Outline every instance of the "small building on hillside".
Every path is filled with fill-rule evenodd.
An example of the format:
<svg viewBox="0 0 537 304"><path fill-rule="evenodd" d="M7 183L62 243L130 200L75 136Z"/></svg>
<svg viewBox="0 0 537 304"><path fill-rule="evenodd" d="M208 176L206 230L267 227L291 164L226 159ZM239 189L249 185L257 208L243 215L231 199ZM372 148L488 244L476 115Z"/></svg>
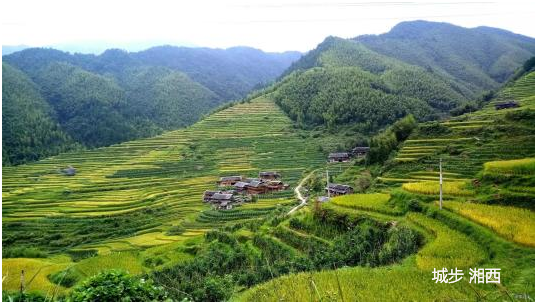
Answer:
<svg viewBox="0 0 537 304"><path fill-rule="evenodd" d="M495 105L496 110L499 110L511 108L516 108L521 106L517 103L518 102L512 100L512 101L503 102L497 103Z"/></svg>
<svg viewBox="0 0 537 304"><path fill-rule="evenodd" d="M288 189L289 185L288 184L284 184L282 181L276 180L272 180L265 183L268 191L280 191Z"/></svg>
<svg viewBox="0 0 537 304"><path fill-rule="evenodd" d="M221 177L219 181L218 180L218 185L221 187L232 186L236 183L240 181L242 181L242 176L228 176L226 177Z"/></svg>
<svg viewBox="0 0 537 304"><path fill-rule="evenodd" d="M282 177L281 176L278 172L269 171L265 171L263 172L259 172L258 177L259 179L264 180L278 180Z"/></svg>
<svg viewBox="0 0 537 304"><path fill-rule="evenodd" d="M253 180L255 181L251 181L246 187L247 189L247 193L251 195L263 194L267 192L268 190L267 186L263 181L259 180Z"/></svg>
<svg viewBox="0 0 537 304"><path fill-rule="evenodd" d="M345 152L339 152L335 153L330 153L328 157L328 161L331 162L346 162L350 161L350 157L349 153Z"/></svg>
<svg viewBox="0 0 537 304"><path fill-rule="evenodd" d="M325 190L327 190L331 196L335 196L348 194L352 194L353 192L353 188L350 186L341 184L329 183Z"/></svg>
<svg viewBox="0 0 537 304"><path fill-rule="evenodd" d="M371 147L362 146L364 147L359 146L352 148L351 154L354 156L364 156L369 152L370 148Z"/></svg>
<svg viewBox="0 0 537 304"><path fill-rule="evenodd" d="M70 165L66 168L61 170L62 173L67 176L72 176L76 175L76 169Z"/></svg>

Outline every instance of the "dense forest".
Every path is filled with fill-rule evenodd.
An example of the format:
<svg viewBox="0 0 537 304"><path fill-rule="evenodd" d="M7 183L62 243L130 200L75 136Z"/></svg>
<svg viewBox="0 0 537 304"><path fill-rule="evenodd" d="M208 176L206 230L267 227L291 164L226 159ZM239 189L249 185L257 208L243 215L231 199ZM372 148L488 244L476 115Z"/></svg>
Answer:
<svg viewBox="0 0 537 304"><path fill-rule="evenodd" d="M486 27L466 28L446 23L422 21L401 22L388 33L376 36L372 35L360 36L354 39L374 51L426 69L434 72L454 81L474 93L478 93L483 90L496 89L526 60L534 55L535 43L533 38L520 35L501 29Z"/></svg>
<svg viewBox="0 0 537 304"><path fill-rule="evenodd" d="M475 99L492 89L498 88L526 60L533 56L534 39L505 31L488 28L469 29L442 23L416 21L400 23L387 34L376 36L363 36L353 39L328 37L314 49L292 64L284 73L280 82L272 87L275 100L300 127L322 125L331 129L339 125L353 124L361 132L373 132L409 114L421 121L444 117L454 110L464 108L469 100ZM483 52L484 47L492 51Z"/></svg>
<svg viewBox="0 0 537 304"><path fill-rule="evenodd" d="M138 138L153 136L162 132L190 125L219 105L227 101L244 97L246 93L274 79L299 56L299 52L265 53L256 49L241 47L226 49L191 48L165 46L134 53L114 49L105 51L102 55L72 54L52 49L33 48L20 51L3 57L4 67L3 137L4 141L3 164L18 164L56 154L75 148L91 148L105 146ZM39 132L29 132L33 128L40 128Z"/></svg>
<svg viewBox="0 0 537 304"><path fill-rule="evenodd" d="M65 133L53 117L53 111L39 93L34 83L23 73L3 62L2 67L2 101L2 160L3 164L18 164L25 161L32 161L79 147L71 137Z"/></svg>

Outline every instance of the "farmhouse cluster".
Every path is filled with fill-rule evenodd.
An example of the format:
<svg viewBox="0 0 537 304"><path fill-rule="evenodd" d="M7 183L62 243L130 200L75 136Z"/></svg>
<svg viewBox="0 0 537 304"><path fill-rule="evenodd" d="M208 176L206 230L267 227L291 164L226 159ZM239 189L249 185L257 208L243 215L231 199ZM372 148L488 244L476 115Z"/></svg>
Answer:
<svg viewBox="0 0 537 304"><path fill-rule="evenodd" d="M267 171L259 173L257 178L244 178L241 176L231 176L221 177L217 184L219 190L214 191L210 190L205 191L203 197L203 201L211 204L216 209L232 209L234 205L240 204L246 202L252 201L252 196L277 191L287 190L289 186L281 181L281 175L277 172Z"/></svg>
<svg viewBox="0 0 537 304"><path fill-rule="evenodd" d="M360 156L364 156L368 153L370 148L368 147L355 147L349 152L340 152L330 153L328 157L328 162L332 163L337 162L348 162L354 157Z"/></svg>

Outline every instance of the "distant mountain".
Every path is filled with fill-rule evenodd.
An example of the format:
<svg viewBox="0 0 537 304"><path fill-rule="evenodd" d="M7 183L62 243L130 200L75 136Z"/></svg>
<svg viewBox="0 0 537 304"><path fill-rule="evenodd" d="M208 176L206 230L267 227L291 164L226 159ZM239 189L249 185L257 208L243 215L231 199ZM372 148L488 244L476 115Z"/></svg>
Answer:
<svg viewBox="0 0 537 304"><path fill-rule="evenodd" d="M358 129L365 132L374 131L408 114L413 114L420 120L432 119L447 115L450 110L488 90L497 88L512 75L515 70L534 54L534 39L497 29L483 27L468 29L445 23L415 21L400 23L388 33L376 36L370 35L349 39L330 37L296 61L285 71L279 83L273 86L275 100L301 127L323 125L333 128L339 125L356 124Z"/></svg>
<svg viewBox="0 0 537 304"><path fill-rule="evenodd" d="M217 49L162 46L135 53L114 49L108 50L100 55L86 54L72 54L53 49L31 48L3 56L3 61L19 71L31 84L20 88L33 87L31 94L39 94L41 102L46 102L50 115L43 115L59 126L62 132L81 145L92 148L109 145L133 139L155 135L164 131L186 126L195 122L204 114L226 101L243 97L251 90L273 80L301 55L297 52L267 53L252 48L238 47L225 50ZM23 117L27 113L15 113L23 107L11 107L13 115ZM22 157L22 159L33 160L34 158ZM8 98L7 103L14 101Z"/></svg>

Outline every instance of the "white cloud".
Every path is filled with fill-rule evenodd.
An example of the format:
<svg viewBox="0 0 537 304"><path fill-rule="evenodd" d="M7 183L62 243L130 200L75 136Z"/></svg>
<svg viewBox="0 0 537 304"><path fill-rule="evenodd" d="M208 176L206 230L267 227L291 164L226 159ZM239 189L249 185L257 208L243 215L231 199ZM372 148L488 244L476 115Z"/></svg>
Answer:
<svg viewBox="0 0 537 304"><path fill-rule="evenodd" d="M2 3L2 45L24 44L34 46L71 43L106 42L112 46L133 42L154 41L223 48L238 45L248 45L268 51L301 50L306 51L313 48L327 36L352 37L363 34L376 34L385 32L400 21L420 19L448 22L467 27L483 25L498 27L534 37L534 6L524 1L459 1L452 0L380 1L343 0L339 1L317 0L300 1L268 0L175 1L157 0L146 1L74 0L17 0Z"/></svg>

